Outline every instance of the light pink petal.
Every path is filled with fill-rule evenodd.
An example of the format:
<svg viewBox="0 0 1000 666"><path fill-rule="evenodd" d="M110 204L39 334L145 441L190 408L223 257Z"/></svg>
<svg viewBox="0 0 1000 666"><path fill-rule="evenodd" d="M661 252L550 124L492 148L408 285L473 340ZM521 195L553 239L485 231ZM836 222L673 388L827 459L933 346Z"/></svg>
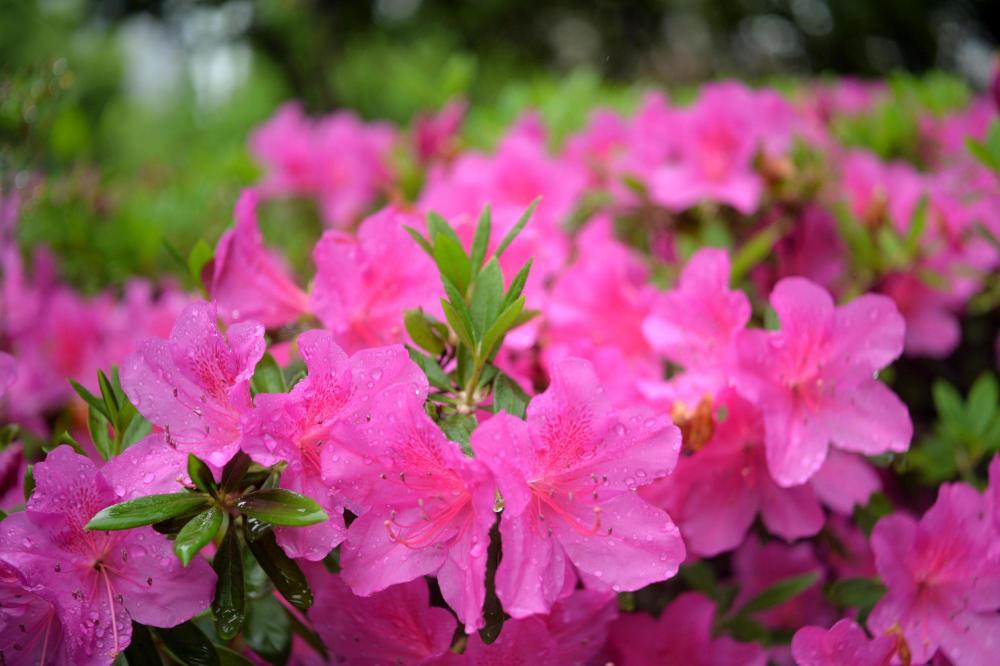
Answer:
<svg viewBox="0 0 1000 666"><path fill-rule="evenodd" d="M225 232L216 246L213 271L208 291L219 307L220 316L228 323L254 319L269 328L280 327L293 321L306 311L308 303L306 294L298 288L282 266L267 251L257 224L256 211L260 195L254 190L248 189L241 193L235 212L236 223L234 228Z"/></svg>
<svg viewBox="0 0 1000 666"><path fill-rule="evenodd" d="M14 382L17 376L17 367L14 358L8 354L0 352L0 398L2 398L8 389Z"/></svg>
<svg viewBox="0 0 1000 666"><path fill-rule="evenodd" d="M763 189L763 183L760 177L747 168L732 174L722 183L714 184L707 189L708 197L731 206L739 212L748 215L754 212L758 206Z"/></svg>
<svg viewBox="0 0 1000 666"><path fill-rule="evenodd" d="M351 403L346 412L345 417L360 416L371 409L370 402L375 397L389 388L401 384L407 385L413 401L422 403L426 398L429 387L428 380L423 372L410 358L402 344L378 348L361 350L351 357L352 384Z"/></svg>
<svg viewBox="0 0 1000 666"><path fill-rule="evenodd" d="M768 467L773 478L779 486L788 487L800 485L810 479L823 464L827 455L829 440L829 434L823 423L800 405L794 404L783 406L773 405L768 409L764 410L766 451Z"/></svg>
<svg viewBox="0 0 1000 666"><path fill-rule="evenodd" d="M315 602L309 614L315 628L335 661L372 666L391 663L416 663L445 654L450 646L455 627L454 617L444 608L430 606L427 583L420 579L393 586L367 597L356 597L339 577L323 570L318 584L314 583Z"/></svg>
<svg viewBox="0 0 1000 666"><path fill-rule="evenodd" d="M951 354L959 344L961 337L961 330L957 315L945 308L928 306L906 314L905 346L907 354L935 358L944 358Z"/></svg>
<svg viewBox="0 0 1000 666"><path fill-rule="evenodd" d="M473 490L472 515L460 536L446 547L446 557L437 574L438 581L443 598L455 612L467 633L472 633L484 625L483 608L486 592L486 572L491 529L496 519L493 509L495 498L492 486L481 485Z"/></svg>
<svg viewBox="0 0 1000 666"><path fill-rule="evenodd" d="M812 489L808 484L782 488L768 480L763 483L761 507L762 520L768 531L788 541L815 535L822 529L825 517Z"/></svg>
<svg viewBox="0 0 1000 666"><path fill-rule="evenodd" d="M33 469L36 487L27 505L27 512L35 524L44 523L55 540L69 542L102 542L107 536L85 531L84 526L99 510L118 501L114 493L91 460L74 452L70 446L59 446L51 451L43 462L36 464Z"/></svg>
<svg viewBox="0 0 1000 666"><path fill-rule="evenodd" d="M811 344L824 341L833 329L835 317L834 303L829 293L823 288L809 280L798 277L789 277L779 281L774 288L769 299L776 312L781 323L781 330L792 346L803 349L807 354Z"/></svg>
<svg viewBox="0 0 1000 666"><path fill-rule="evenodd" d="M115 592L123 595L125 605L134 621L157 627L171 627L190 619L210 607L215 591L216 574L206 560L197 556L186 568L173 553L172 543L147 526L128 531L122 542L111 554L116 571L109 578Z"/></svg>
<svg viewBox="0 0 1000 666"><path fill-rule="evenodd" d="M863 505L867 503L872 494L881 488L881 482L873 467L860 457L833 449L828 452L826 461L820 469L810 480L813 489L821 501L833 511L849 516L856 505Z"/></svg>
<svg viewBox="0 0 1000 666"><path fill-rule="evenodd" d="M531 493L526 481L540 466L534 445L531 441L529 427L525 422L505 412L500 412L480 425L472 434L471 444L477 456L494 474L505 504L505 515L519 515L525 510L531 500Z"/></svg>
<svg viewBox="0 0 1000 666"><path fill-rule="evenodd" d="M436 572L447 557L441 548L414 549L399 543L391 538L385 524L389 512L373 510L353 521L348 531L348 537L342 546L341 555L342 577L356 595L367 596L399 583L404 583ZM419 512L414 510L400 516L401 520L420 520Z"/></svg>
<svg viewBox="0 0 1000 666"><path fill-rule="evenodd" d="M807 626L800 629L794 635L791 646L793 656L798 666L889 666L896 649L895 640L889 636L881 636L870 640L862 629L852 620L845 619L839 621L829 630L814 626Z"/></svg>
<svg viewBox="0 0 1000 666"><path fill-rule="evenodd" d="M869 375L887 366L902 354L905 323L894 302L886 296L878 294L866 294L838 308L835 314L834 331L831 337L833 372Z"/></svg>
<svg viewBox="0 0 1000 666"><path fill-rule="evenodd" d="M547 614L560 595L566 574L566 561L562 546L547 534L542 532L546 526L532 524L531 518L526 514L516 516L504 514L502 518L500 528L503 547L503 555L496 574L496 591L505 611L513 617L520 618L535 614Z"/></svg>
<svg viewBox="0 0 1000 666"><path fill-rule="evenodd" d="M892 597L909 598L916 587L907 566L907 559L913 548L917 530L917 522L909 516L894 514L880 519L873 529L870 542L879 574L890 591L885 600ZM891 622L883 626L871 619L868 624L872 629L883 632L891 627Z"/></svg>
<svg viewBox="0 0 1000 666"><path fill-rule="evenodd" d="M666 513L651 506L634 494L626 493L602 504L599 529L593 535L578 531L562 520L553 520L551 526L566 552L586 583L626 591L636 590L646 585L673 577L685 555L685 549L679 531ZM595 523L594 513L587 506L576 506L573 511L579 525L591 525Z"/></svg>
<svg viewBox="0 0 1000 666"><path fill-rule="evenodd" d="M957 613L947 612L940 612L933 622L932 629L933 640L938 643L941 652L957 666L991 666L997 662L997 656L1000 652L1000 613L979 613L968 611L962 611Z"/></svg>
<svg viewBox="0 0 1000 666"><path fill-rule="evenodd" d="M187 471L187 454L181 452L167 444L166 438L163 433L152 433L107 462L101 469L101 473L112 487L120 502L151 494L161 494L181 492L184 485L190 483Z"/></svg>
<svg viewBox="0 0 1000 666"><path fill-rule="evenodd" d="M845 391L838 392L823 402L822 417L834 445L846 450L872 455L890 452L901 452L907 450L914 431L907 407L894 392L877 380L868 380Z"/></svg>

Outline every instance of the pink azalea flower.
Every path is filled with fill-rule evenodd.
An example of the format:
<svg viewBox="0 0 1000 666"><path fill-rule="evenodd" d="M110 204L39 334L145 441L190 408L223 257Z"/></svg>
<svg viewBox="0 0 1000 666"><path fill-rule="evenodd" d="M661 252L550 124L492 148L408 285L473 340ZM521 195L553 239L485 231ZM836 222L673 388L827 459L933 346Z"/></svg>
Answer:
<svg viewBox="0 0 1000 666"><path fill-rule="evenodd" d="M155 432L128 447L125 451L107 461L101 471L104 478L108 480L120 502L146 495L176 493L182 491L184 486L191 484L187 471L187 454L180 451L169 444L164 433Z"/></svg>
<svg viewBox="0 0 1000 666"><path fill-rule="evenodd" d="M886 218L899 230L904 232L909 228L920 199L925 194L925 183L920 173L906 163L900 162L883 163L874 154L860 150L851 150L846 153L841 162L841 186L847 198L851 213L860 220L870 225L874 225Z"/></svg>
<svg viewBox="0 0 1000 666"><path fill-rule="evenodd" d="M617 657L614 662L626 666L656 666L664 664L684 664L690 666L764 666L767 660L764 651L755 644L740 643L728 637L713 637L711 633L715 614L715 602L699 593L687 592L674 599L664 610L658 619L643 613L624 614L611 628L611 641Z"/></svg>
<svg viewBox="0 0 1000 666"><path fill-rule="evenodd" d="M263 327L254 321L232 324L224 334L218 329L215 305L199 301L185 308L174 327L168 340L148 339L141 344L138 351L127 359L121 370L122 386L137 410L155 425L163 429L168 442L182 452L195 454L216 466L223 466L238 450L241 437L240 414L251 408L249 381L264 351Z"/></svg>
<svg viewBox="0 0 1000 666"><path fill-rule="evenodd" d="M720 83L705 86L696 104L681 112L678 131L679 161L659 166L650 176L649 193L652 200L671 210L680 211L707 200L729 205L745 215L756 210L763 191L763 181L753 170L752 159L762 136L752 115L753 96L742 84Z"/></svg>
<svg viewBox="0 0 1000 666"><path fill-rule="evenodd" d="M789 541L818 534L825 519L819 497L828 498L841 513L850 513L856 503L864 503L878 486L877 477L861 463L859 471L839 459L851 457L845 454L832 453L823 469L807 484L784 488L776 484L768 471L764 446L764 429L760 415L754 407L729 389L719 396L718 405L726 411L725 419L716 425L712 439L691 456L682 458L672 476L650 487L643 495L647 500L665 509L677 522L688 548L697 555L708 557L736 548L742 542L754 519L759 513L767 530ZM820 492L814 484L822 475L837 492ZM822 471L828 466L833 466L829 472Z"/></svg>
<svg viewBox="0 0 1000 666"><path fill-rule="evenodd" d="M419 160L423 163L427 163L437 159L448 159L455 152L459 131L467 110L467 103L462 100L455 100L446 104L435 114L420 114L414 121L413 135L414 146Z"/></svg>
<svg viewBox="0 0 1000 666"><path fill-rule="evenodd" d="M23 481L27 463L24 456L24 446L19 442L13 442L6 447L0 450L0 510L10 511L13 507L24 504Z"/></svg>
<svg viewBox="0 0 1000 666"><path fill-rule="evenodd" d="M258 394L255 399L256 409L245 415L242 448L258 463L269 466L285 460L288 464L281 477L281 486L313 498L324 507L331 520L305 527L275 528L278 542L289 556L316 561L323 558L344 539L346 532L342 515L345 499L322 479L322 460L327 454L348 456L331 439L331 433L343 422L356 422L383 415L373 411L381 393L402 385L414 403L422 403L427 391L427 379L401 346L363 350L348 358L328 331L314 330L302 334L298 339L298 347L309 373L290 393Z"/></svg>
<svg viewBox="0 0 1000 666"><path fill-rule="evenodd" d="M867 622L873 633L882 634L897 626L902 631L915 663L926 663L939 649L955 666L994 664L1000 647L1000 556L996 548L996 534L990 527L986 500L971 487L963 484L945 484L940 487L937 501L919 521L900 513L881 518L872 532L871 540L879 573L887 589L886 595L877 603Z"/></svg>
<svg viewBox="0 0 1000 666"><path fill-rule="evenodd" d="M6 392L14 382L17 376L17 365L15 359L7 353L0 352L0 398L2 398Z"/></svg>
<svg viewBox="0 0 1000 666"><path fill-rule="evenodd" d="M876 577L877 573L873 554L866 535L847 517L835 514L829 517L825 529L830 538L818 544L823 559L830 567L836 578Z"/></svg>
<svg viewBox="0 0 1000 666"><path fill-rule="evenodd" d="M436 269L430 259L402 228L403 224L420 225L420 221L413 216L393 208L387 208L364 220L355 236L332 230L325 233L315 247L314 256L318 268L310 300L311 309L334 335L337 342L349 352L368 347L405 341L403 310L420 307L433 308L440 292Z"/></svg>
<svg viewBox="0 0 1000 666"><path fill-rule="evenodd" d="M495 484L487 468L478 460L464 456L458 444L448 441L423 409L423 392L411 385L398 384L371 398L363 423L343 428L323 455L324 480L339 488L357 505L370 507L351 524L341 552L342 577L355 594L366 596L425 575L436 575L444 599L455 611L469 634L483 625L482 608L485 597L485 574L490 530L495 521Z"/></svg>
<svg viewBox="0 0 1000 666"><path fill-rule="evenodd" d="M624 120L616 112L605 109L597 109L591 115L587 126L580 132L568 139L564 151L565 158L586 168L590 175L590 185L595 186L605 184L616 161L625 148L628 137L628 128Z"/></svg>
<svg viewBox="0 0 1000 666"><path fill-rule="evenodd" d="M728 377L735 362L735 339L745 327L750 317L750 304L743 291L729 289L730 263L726 250L708 248L697 251L688 261L675 288L659 295L651 314L642 322L642 331L652 347L670 361L683 367L692 375L697 375L699 383L711 393L728 383Z"/></svg>
<svg viewBox="0 0 1000 666"><path fill-rule="evenodd" d="M958 346L961 336L960 325L955 311L956 305L955 299L947 294L929 287L915 275L908 273L901 273L887 277L881 290L894 301L906 321L905 348L908 355L946 358Z"/></svg>
<svg viewBox="0 0 1000 666"><path fill-rule="evenodd" d="M109 664L130 642L132 620L152 626L171 627L187 620L210 605L216 577L206 561L197 559L185 569L173 554L169 540L147 527L117 532L88 532L83 527L96 512L121 500L112 489L115 480L107 477L88 459L74 453L69 447L58 447L34 467L37 485L25 512L9 516L0 525L0 559L18 570L30 588L54 606L63 628L66 649L74 664Z"/></svg>
<svg viewBox="0 0 1000 666"><path fill-rule="evenodd" d="M366 597L355 596L339 576L328 573L321 566L310 578L316 601L308 613L333 662L375 666L386 664L425 664L448 653L455 629L455 618L444 608L430 606L428 585L422 578L396 585Z"/></svg>
<svg viewBox="0 0 1000 666"><path fill-rule="evenodd" d="M292 322L308 310L307 295L295 285L284 266L264 246L262 236L258 228L256 211L260 195L252 188L242 192L235 211L235 226L224 233L217 244L208 292L215 301L223 320L228 324L254 319L268 328L276 328Z"/></svg>
<svg viewBox="0 0 1000 666"><path fill-rule="evenodd" d="M548 612L561 593L572 566L589 587L631 591L673 576L684 556L684 546L670 516L639 498L634 490L668 474L675 464L680 445L679 431L664 417L657 417L642 408L614 412L589 363L579 359L568 359L554 366L551 386L529 403L526 423L502 412L485 422L473 434L473 448L494 473L505 503L500 528L504 548L496 579L496 591L506 611L515 618Z"/></svg>
<svg viewBox="0 0 1000 666"><path fill-rule="evenodd" d="M889 666L896 651L896 642L891 636L881 636L870 640L861 628L851 619L842 619L828 629L815 626L806 626L796 631L791 644L792 654L798 666Z"/></svg>
<svg viewBox="0 0 1000 666"><path fill-rule="evenodd" d="M804 277L834 292L846 268L844 243L837 231L835 219L829 212L816 205L810 205L804 210L794 226L774 247L775 263L773 267L765 263L758 265L750 272L755 284L762 292L769 292L780 278L795 276Z"/></svg>
<svg viewBox="0 0 1000 666"><path fill-rule="evenodd" d="M872 376L901 354L903 340L904 322L890 299L880 295L867 294L837 308L827 292L803 278L785 278L778 283L769 298L782 325L779 331L747 330L736 340L741 371L736 376L737 388L764 413L768 468L776 482L785 487L804 483L823 466L830 443L840 448L869 455L906 450L913 432L907 408L891 390Z"/></svg>
<svg viewBox="0 0 1000 666"><path fill-rule="evenodd" d="M35 592L18 571L0 560L0 657L6 665L37 664L44 666L73 663L67 652L62 624L53 605Z"/></svg>

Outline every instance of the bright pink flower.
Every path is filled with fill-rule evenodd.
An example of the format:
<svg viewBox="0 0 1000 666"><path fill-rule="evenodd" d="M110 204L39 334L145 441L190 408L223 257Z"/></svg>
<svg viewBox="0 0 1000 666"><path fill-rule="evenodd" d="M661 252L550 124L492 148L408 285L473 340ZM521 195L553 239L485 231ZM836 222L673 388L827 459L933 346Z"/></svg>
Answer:
<svg viewBox="0 0 1000 666"><path fill-rule="evenodd" d="M825 532L830 538L817 543L823 560L829 565L835 578L876 577L877 573L873 554L867 537L849 518L835 514L830 516L825 527Z"/></svg>
<svg viewBox="0 0 1000 666"><path fill-rule="evenodd" d="M688 261L675 288L659 295L651 314L643 321L642 328L646 338L655 350L673 363L683 366L689 373L698 375L700 382L714 390L726 384L735 360L735 339L745 327L750 317L750 304L743 291L729 289L730 263L726 250L706 248L698 251Z"/></svg>
<svg viewBox="0 0 1000 666"><path fill-rule="evenodd" d="M14 358L8 354L0 352L0 398L2 398L6 392L14 382L17 376L17 365Z"/></svg>
<svg viewBox="0 0 1000 666"><path fill-rule="evenodd" d="M684 546L670 516L639 498L634 490L668 474L676 462L680 444L679 432L668 419L639 408L614 412L589 363L579 359L568 359L553 367L551 387L530 402L526 422L501 412L473 432L473 449L495 474L505 503L500 528L504 551L496 576L497 593L506 611L516 618L548 612L561 593L572 566L589 587L631 591L673 576L684 556Z"/></svg>
<svg viewBox="0 0 1000 666"><path fill-rule="evenodd" d="M240 414L251 408L249 381L265 349L262 326L255 322L243 322L230 326L225 334L218 330L215 305L199 301L185 308L167 340L146 339L138 351L127 359L122 369L122 386L139 412L166 433L167 441L181 451L196 454L216 466L223 466L238 450L241 437Z"/></svg>
<svg viewBox="0 0 1000 666"><path fill-rule="evenodd" d="M409 358L404 348L399 346L363 350L348 358L328 331L314 330L302 334L298 339L298 347L309 374L288 393L258 394L255 399L256 409L245 415L242 449L261 465L272 465L285 460L288 464L281 478L281 486L313 498L324 507L331 519L312 526L275 529L278 542L289 556L319 561L344 539L346 532L342 515L345 500L322 479L322 460L327 454L349 456L347 451L339 451L330 434L344 422L361 422L374 416L386 416L374 411L381 404L377 398L383 392L402 386L413 403L422 404L427 392L427 378Z"/></svg>
<svg viewBox="0 0 1000 666"><path fill-rule="evenodd" d="M597 109L591 115L587 126L580 132L568 139L564 152L565 158L587 169L590 174L590 182L591 186L605 184L618 157L625 148L628 137L628 127L620 115L613 111L605 109Z"/></svg>
<svg viewBox="0 0 1000 666"><path fill-rule="evenodd" d="M909 273L900 273L887 277L882 286L882 291L894 301L906 321L905 348L908 355L944 358L951 354L960 342L961 330L956 312L958 304L955 298L944 292L931 288L916 275Z"/></svg>
<svg viewBox="0 0 1000 666"><path fill-rule="evenodd" d="M795 276L804 277L836 293L836 288L845 270L845 250L843 242L837 231L835 219L831 213L815 204L806 207L793 227L774 247L775 266L764 263L758 264L751 272L754 282L762 292L769 292L780 278Z"/></svg>
<svg viewBox="0 0 1000 666"><path fill-rule="evenodd" d="M363 348L405 341L402 312L407 309L422 307L432 308L441 291L434 264L403 228L403 224L421 226L416 217L393 208L387 208L364 220L355 236L338 231L327 231L314 248L314 258L318 269L310 299L310 308L334 335L337 342L350 353Z"/></svg>
<svg viewBox="0 0 1000 666"><path fill-rule="evenodd" d="M843 449L869 455L907 450L913 429L906 407L891 390L872 376L896 358L902 350L904 322L890 299L880 295L867 294L836 308L828 292L803 278L785 278L778 283L769 298L782 325L779 331L749 330L742 332L736 343L741 370L737 375L737 387L764 415L768 466L774 479L782 486L798 485L809 479L824 463L830 443Z"/></svg>
<svg viewBox="0 0 1000 666"><path fill-rule="evenodd" d="M806 626L796 631L791 644L792 654L798 666L889 666L896 649L896 640L889 636L881 636L870 640L861 628L851 619L842 619L828 629L816 626Z"/></svg>
<svg viewBox="0 0 1000 666"><path fill-rule="evenodd" d="M413 135L414 146L419 160L424 163L430 162L437 159L448 159L455 152L459 131L467 110L467 103L463 100L454 100L444 105L436 114L419 114L414 122Z"/></svg>
<svg viewBox="0 0 1000 666"><path fill-rule="evenodd" d="M256 211L260 195L254 189L247 189L242 192L235 208L235 226L224 233L217 244L208 292L215 301L222 319L228 324L254 319L268 328L276 328L292 322L308 310L307 295L297 287L280 261L265 248L258 226Z"/></svg>
<svg viewBox="0 0 1000 666"><path fill-rule="evenodd" d="M0 524L0 559L18 570L29 587L55 606L62 623L67 650L75 664L109 664L130 642L132 621L159 627L173 627L209 607L214 589L215 574L204 560L196 559L185 569L173 554L169 540L147 527L115 532L88 532L83 527L96 512L121 500L113 491L114 479L105 477L90 461L64 446L51 451L45 461L34 466L37 485L25 512L11 515Z"/></svg>
<svg viewBox="0 0 1000 666"><path fill-rule="evenodd" d="M874 154L860 150L847 151L841 162L841 196L846 195L851 213L866 224L875 225L887 218L899 231L904 232L909 228L920 199L925 193L924 179L914 168L903 162L884 163Z"/></svg>
<svg viewBox="0 0 1000 666"><path fill-rule="evenodd" d="M712 630L715 613L715 602L699 593L687 592L674 599L664 610L658 619L644 613L635 613L624 615L612 625L611 638L613 649L617 656L615 662L625 666L657 666L667 664L683 664L687 666L764 666L767 660L764 651L755 644L740 643L728 637L713 638Z"/></svg>
<svg viewBox="0 0 1000 666"><path fill-rule="evenodd" d="M375 666L386 664L424 664L448 652L455 629L455 618L444 608L430 606L428 585L422 578L396 585L366 597L355 596L339 576L330 574L320 566L315 576L309 576L316 599L309 615L333 662Z"/></svg>
<svg viewBox="0 0 1000 666"><path fill-rule="evenodd" d="M62 624L53 605L37 594L18 571L0 560L0 657L6 665L37 664L45 666L74 663L67 653Z"/></svg>
<svg viewBox="0 0 1000 666"><path fill-rule="evenodd" d="M112 484L112 489L121 501L133 499L141 496L182 492L184 486L191 483L187 470L187 454L180 451L169 444L164 433L156 432L131 445L120 454L107 461L101 470L102 475Z"/></svg>
<svg viewBox="0 0 1000 666"><path fill-rule="evenodd" d="M773 481L768 470L765 456L763 423L757 410L731 390L726 390L719 397L718 404L726 413L725 419L716 425L712 439L693 455L681 459L676 470L670 477L650 487L643 495L650 502L665 509L677 522L689 550L697 555L709 557L736 548L742 541L758 513L769 531L789 541L817 534L824 524L824 515L814 483L824 472L818 473L810 483L784 488ZM850 513L855 503L864 503L879 484L862 462L859 471L840 461L840 457L851 458L847 454L832 453L825 466L835 466L824 475L837 483L840 494L826 493L842 513Z"/></svg>
<svg viewBox="0 0 1000 666"><path fill-rule="evenodd" d="M919 521L903 514L894 514L881 519L874 528L871 539L878 571L888 591L877 604L868 619L869 628L876 634L882 634L898 625L911 651L914 663L927 662L939 650L956 666L995 664L1000 645L1000 553L996 548L997 537L990 524L986 500L966 484L945 484L940 487L937 501Z"/></svg>
<svg viewBox="0 0 1000 666"><path fill-rule="evenodd" d="M365 596L424 575L436 575L445 601L453 608L469 634L483 625L482 608L485 597L485 578L490 529L495 522L495 486L491 474L480 461L463 455L459 445L448 440L423 409L423 393L412 385L396 384L371 399L363 422L342 428L334 437L335 444L323 452L324 480L339 488L357 505L370 507L351 524L341 552L342 577L354 593Z"/></svg>
<svg viewBox="0 0 1000 666"><path fill-rule="evenodd" d="M706 85L695 105L680 112L678 133L679 161L659 166L650 176L649 193L652 200L674 211L681 211L707 200L729 205L744 214L752 213L758 205L763 189L762 179L753 171L752 159L762 136L753 114L754 99L749 90L734 82Z"/></svg>

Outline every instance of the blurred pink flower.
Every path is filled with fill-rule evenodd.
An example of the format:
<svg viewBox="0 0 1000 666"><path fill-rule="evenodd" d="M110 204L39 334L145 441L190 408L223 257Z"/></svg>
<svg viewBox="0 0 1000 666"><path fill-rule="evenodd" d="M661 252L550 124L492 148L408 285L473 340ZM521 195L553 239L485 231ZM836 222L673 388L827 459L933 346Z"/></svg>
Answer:
<svg viewBox="0 0 1000 666"><path fill-rule="evenodd" d="M863 629L850 619L842 619L828 629L815 626L806 626L796 631L791 644L792 654L798 666L889 666L896 651L896 640L889 636L882 636L869 640Z"/></svg>

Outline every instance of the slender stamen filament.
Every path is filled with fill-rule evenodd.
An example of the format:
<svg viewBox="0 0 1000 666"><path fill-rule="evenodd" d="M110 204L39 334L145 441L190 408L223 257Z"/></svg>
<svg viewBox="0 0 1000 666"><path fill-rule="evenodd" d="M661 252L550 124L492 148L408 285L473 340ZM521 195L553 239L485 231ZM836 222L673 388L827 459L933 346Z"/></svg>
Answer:
<svg viewBox="0 0 1000 666"><path fill-rule="evenodd" d="M453 524L455 520L465 509L470 498L468 493L464 493L457 500L445 506L442 510L432 514L427 511L426 504L422 499L418 501L421 516L419 520L409 523L398 521L395 510L390 513L390 518L384 521L384 525L392 541L414 549L430 545L446 529Z"/></svg>
<svg viewBox="0 0 1000 666"><path fill-rule="evenodd" d="M99 563L99 567L104 578L105 586L107 593L109 609L111 620L114 644L112 651L112 656L118 654L119 639L116 616L112 589L105 566Z"/></svg>
<svg viewBox="0 0 1000 666"><path fill-rule="evenodd" d="M53 609L48 618L44 635L40 662L40 666L45 666L51 629L55 610Z"/></svg>
<svg viewBox="0 0 1000 666"><path fill-rule="evenodd" d="M578 519L556 501L550 495L545 493L535 492L534 495L538 503L537 509L539 517L544 520L543 505L560 517L572 528L583 536L594 536L600 530L601 522L601 508L598 506L591 507L594 514L594 525L589 528L581 523Z"/></svg>

